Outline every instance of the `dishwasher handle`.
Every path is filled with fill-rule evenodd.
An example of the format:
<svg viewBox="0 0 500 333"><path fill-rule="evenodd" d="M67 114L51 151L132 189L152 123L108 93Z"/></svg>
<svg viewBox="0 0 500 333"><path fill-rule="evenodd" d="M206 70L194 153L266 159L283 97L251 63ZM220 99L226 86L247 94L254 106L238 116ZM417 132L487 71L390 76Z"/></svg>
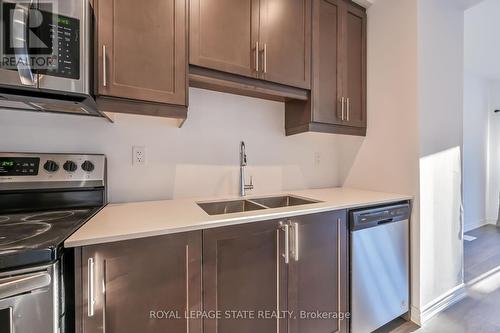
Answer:
<svg viewBox="0 0 500 333"><path fill-rule="evenodd" d="M350 225L351 231L355 231L401 221L408 220L410 216L410 207L408 203L401 204L356 210L350 211Z"/></svg>

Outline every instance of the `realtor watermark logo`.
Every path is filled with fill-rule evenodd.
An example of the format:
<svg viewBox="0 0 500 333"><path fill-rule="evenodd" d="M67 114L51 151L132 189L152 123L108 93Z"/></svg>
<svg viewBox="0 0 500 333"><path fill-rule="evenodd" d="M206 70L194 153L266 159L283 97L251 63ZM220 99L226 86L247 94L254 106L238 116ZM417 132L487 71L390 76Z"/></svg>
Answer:
<svg viewBox="0 0 500 333"><path fill-rule="evenodd" d="M1 67L5 69L10 69L29 68L33 70L45 70L57 68L58 63L57 54L58 46L57 17L52 14L56 10L55 6L57 2L38 2L43 5L44 10L33 8L31 2L14 1L16 2L3 2L1 8L2 12L1 41Z"/></svg>
<svg viewBox="0 0 500 333"><path fill-rule="evenodd" d="M262 310L235 310L193 311L182 311L166 309L162 310L156 309L149 311L149 319L156 320L170 320L193 319L213 319L222 320L226 319L239 320L250 320L254 319L263 320L289 319L292 320L345 320L350 319L350 312L321 311L323 310L306 311L302 310L298 311L284 311Z"/></svg>

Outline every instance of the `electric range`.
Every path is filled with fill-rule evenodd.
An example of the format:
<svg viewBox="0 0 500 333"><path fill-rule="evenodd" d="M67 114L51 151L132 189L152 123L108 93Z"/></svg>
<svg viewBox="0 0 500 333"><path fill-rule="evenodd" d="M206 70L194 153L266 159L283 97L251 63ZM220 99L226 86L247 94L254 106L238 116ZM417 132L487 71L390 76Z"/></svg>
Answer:
<svg viewBox="0 0 500 333"><path fill-rule="evenodd" d="M104 155L0 153L0 332L4 333L64 333L73 332L74 298L74 256L71 249L65 249L63 245L66 239L100 210L106 203L106 159Z"/></svg>

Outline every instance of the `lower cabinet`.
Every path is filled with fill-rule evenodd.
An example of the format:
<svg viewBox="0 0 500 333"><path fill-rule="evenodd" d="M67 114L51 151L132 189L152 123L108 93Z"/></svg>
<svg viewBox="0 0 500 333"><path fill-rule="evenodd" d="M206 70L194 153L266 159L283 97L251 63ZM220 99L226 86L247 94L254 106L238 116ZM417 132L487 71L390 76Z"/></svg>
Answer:
<svg viewBox="0 0 500 333"><path fill-rule="evenodd" d="M76 295L81 304L77 332L92 333L154 333L158 332L253 333L319 333L348 332L348 317L343 317L349 312L348 295L348 235L346 211L335 211L205 230L83 247L78 251L81 263L76 270L81 292Z"/></svg>
<svg viewBox="0 0 500 333"><path fill-rule="evenodd" d="M262 332L277 333L286 332L286 320L276 315L282 310L286 310L286 267L284 258L285 244L285 234L279 221L273 220L234 226L218 228L204 231L203 249L204 263L203 270L204 310L209 312L218 314L217 318L207 318L204 323L205 333L249 333ZM242 319L236 316L246 313L254 318Z"/></svg>
<svg viewBox="0 0 500 333"><path fill-rule="evenodd" d="M298 319L289 320L288 333L317 333L348 332L349 292L348 233L346 211L337 211L298 217L289 219L292 252L288 267L288 310L293 312Z"/></svg>
<svg viewBox="0 0 500 333"><path fill-rule="evenodd" d="M81 250L82 266L82 297L81 330L86 333L157 333L161 332L192 333L202 333L201 320L196 318L188 320L185 315L186 311L201 311L201 231L195 232L139 239L85 247Z"/></svg>
<svg viewBox="0 0 500 333"><path fill-rule="evenodd" d="M283 220L274 220L236 226L224 227L205 231L203 239L203 255L204 259L203 278L205 310L217 314L218 318L207 318L204 323L205 333L248 333L253 332L274 333L278 332L301 333L319 333L348 332L348 287L348 240L346 211L338 211L296 217ZM235 318L239 316L254 316L254 318Z"/></svg>

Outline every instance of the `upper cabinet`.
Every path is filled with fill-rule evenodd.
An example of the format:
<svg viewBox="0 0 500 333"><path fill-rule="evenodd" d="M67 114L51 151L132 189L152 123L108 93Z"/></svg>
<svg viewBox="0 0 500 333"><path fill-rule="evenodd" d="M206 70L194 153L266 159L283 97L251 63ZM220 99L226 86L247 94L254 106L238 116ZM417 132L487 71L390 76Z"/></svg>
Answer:
<svg viewBox="0 0 500 333"><path fill-rule="evenodd" d="M97 22L96 29L96 72L95 91L99 108L103 111L124 112L169 116L181 115L186 112L187 96L187 0L150 0L143 2L132 0L95 0L94 4Z"/></svg>
<svg viewBox="0 0 500 333"><path fill-rule="evenodd" d="M366 17L365 10L353 5L348 4L344 7L343 16L344 22L342 28L344 29L343 33L344 39L342 43L342 49L344 62L343 73L342 95L346 101L345 103L344 120L349 126L360 127L366 127Z"/></svg>
<svg viewBox="0 0 500 333"><path fill-rule="evenodd" d="M287 135L310 131L357 135L366 135L366 10L350 0L151 0L144 2L132 0L93 0L96 17L95 68L94 91L98 107L102 111L121 112L181 118L187 118L188 84L196 87L285 102L285 125Z"/></svg>
<svg viewBox="0 0 500 333"><path fill-rule="evenodd" d="M302 88L309 89L310 85L311 7L311 0L260 0L260 39L259 46L261 51L262 61L262 65L259 69L261 78L265 80L281 84Z"/></svg>
<svg viewBox="0 0 500 333"><path fill-rule="evenodd" d="M313 0L312 63L312 77L311 96L308 101L290 101L286 103L286 131L288 135L311 131L357 135L366 135L366 13L364 9L350 1L342 0Z"/></svg>
<svg viewBox="0 0 500 333"><path fill-rule="evenodd" d="M209 69L266 81L293 87L306 89L310 89L310 57L311 3L307 0L190 0L190 64Z"/></svg>
<svg viewBox="0 0 500 333"><path fill-rule="evenodd" d="M190 64L234 74L250 77L257 77L257 51L256 46L258 41L259 21L259 0L190 0Z"/></svg>

